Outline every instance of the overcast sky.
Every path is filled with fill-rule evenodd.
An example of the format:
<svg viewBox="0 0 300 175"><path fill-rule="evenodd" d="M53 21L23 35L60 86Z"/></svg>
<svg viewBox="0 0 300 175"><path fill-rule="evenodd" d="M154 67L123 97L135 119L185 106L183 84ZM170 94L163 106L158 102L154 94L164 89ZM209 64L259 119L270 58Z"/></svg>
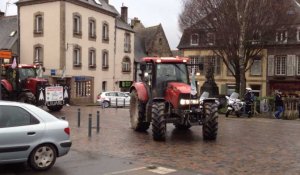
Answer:
<svg viewBox="0 0 300 175"><path fill-rule="evenodd" d="M120 8L123 4L128 7L128 12L129 22L133 17L138 17L144 25L146 27L154 26L160 24L162 24L163 27L171 48L174 49L178 46L181 35L178 25L178 16L181 11L181 4L182 6L181 0L109 0L109 3L113 5L120 13ZM18 1L16 0L4 0L0 0L0 9L3 13L6 9L6 16L17 15L17 7L13 3ZM8 1L11 3L7 5L7 4Z"/></svg>

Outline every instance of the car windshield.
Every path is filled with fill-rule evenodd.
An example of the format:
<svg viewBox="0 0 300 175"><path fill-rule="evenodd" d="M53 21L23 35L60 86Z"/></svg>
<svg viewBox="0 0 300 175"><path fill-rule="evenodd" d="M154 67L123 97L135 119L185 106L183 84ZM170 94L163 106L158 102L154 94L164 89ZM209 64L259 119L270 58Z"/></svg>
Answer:
<svg viewBox="0 0 300 175"><path fill-rule="evenodd" d="M165 81L169 81L180 82L188 84L188 76L187 69L185 64L167 64L163 63L165 64L158 64L157 67L157 73L156 78L158 83L161 82Z"/></svg>

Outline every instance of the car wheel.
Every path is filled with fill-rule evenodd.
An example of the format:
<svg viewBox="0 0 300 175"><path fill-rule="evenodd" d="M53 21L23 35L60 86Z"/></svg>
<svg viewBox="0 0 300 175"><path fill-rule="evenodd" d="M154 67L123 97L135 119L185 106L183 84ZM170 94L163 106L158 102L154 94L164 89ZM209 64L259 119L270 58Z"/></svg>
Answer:
<svg viewBox="0 0 300 175"><path fill-rule="evenodd" d="M108 108L110 105L108 101L105 101L101 104L106 108Z"/></svg>
<svg viewBox="0 0 300 175"><path fill-rule="evenodd" d="M46 144L45 145L41 145L35 148L32 152L29 158L29 164L31 168L38 171L42 171L47 170L53 166L56 160L56 156L57 156L56 150L52 145Z"/></svg>

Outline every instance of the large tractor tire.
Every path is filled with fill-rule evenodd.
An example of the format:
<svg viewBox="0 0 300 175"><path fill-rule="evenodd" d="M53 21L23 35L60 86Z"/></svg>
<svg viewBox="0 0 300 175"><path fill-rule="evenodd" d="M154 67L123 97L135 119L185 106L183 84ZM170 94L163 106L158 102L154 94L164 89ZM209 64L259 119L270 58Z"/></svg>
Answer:
<svg viewBox="0 0 300 175"><path fill-rule="evenodd" d="M60 111L63 107L63 105L58 105L54 106L47 106L47 107L50 111L54 111L55 112L56 111Z"/></svg>
<svg viewBox="0 0 300 175"><path fill-rule="evenodd" d="M163 102L153 102L152 109L152 125L153 139L157 141L164 141L166 138L166 128L165 111L165 103Z"/></svg>
<svg viewBox="0 0 300 175"><path fill-rule="evenodd" d="M129 95L131 96L130 101L130 107L129 112L130 110L130 116L131 126L135 131L144 132L149 129L150 123L151 122L145 122L146 116L146 104L141 102L138 98L137 92L135 91L131 91L133 92Z"/></svg>
<svg viewBox="0 0 300 175"><path fill-rule="evenodd" d="M29 92L22 92L19 96L18 101L21 102L35 105L36 103L36 99L33 93Z"/></svg>
<svg viewBox="0 0 300 175"><path fill-rule="evenodd" d="M218 108L216 104L212 103L205 103L204 106L204 110L205 120L203 124L203 139L206 140L216 140L218 128Z"/></svg>

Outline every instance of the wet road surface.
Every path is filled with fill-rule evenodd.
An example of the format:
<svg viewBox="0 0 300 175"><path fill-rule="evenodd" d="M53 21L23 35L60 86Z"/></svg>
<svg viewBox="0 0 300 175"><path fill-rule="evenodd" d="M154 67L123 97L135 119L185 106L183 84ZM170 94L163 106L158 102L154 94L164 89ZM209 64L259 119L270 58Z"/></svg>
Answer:
<svg viewBox="0 0 300 175"><path fill-rule="evenodd" d="M50 174L87 174L91 175L95 174L99 175L116 172L127 174L160 174L156 172L149 172L147 166L152 165L165 167L177 171L166 174L201 174L205 175L242 174L300 174L300 141L299 137L300 129L300 120L295 120L291 121L261 118L236 118L232 117L226 118L221 114L219 118L219 128L217 141L211 142L205 142L202 138L202 126L193 126L189 131L180 131L175 129L172 124L168 124L167 129L167 140L164 142L157 142L153 141L150 128L147 133L137 133L130 129L129 120L129 113L128 109L102 109L96 106L90 107L81 107L81 127L77 128L77 107L65 107L61 112L53 114L57 116L63 116L70 122L73 145L70 154L64 157L58 159ZM88 139L88 134L87 121L89 112L93 115L93 126L96 126L96 111L100 111L100 133L97 134L95 128L93 128L92 137ZM4 170L5 174L15 174L15 171ZM38 174L26 169L25 174ZM124 170L136 170L127 172Z"/></svg>

